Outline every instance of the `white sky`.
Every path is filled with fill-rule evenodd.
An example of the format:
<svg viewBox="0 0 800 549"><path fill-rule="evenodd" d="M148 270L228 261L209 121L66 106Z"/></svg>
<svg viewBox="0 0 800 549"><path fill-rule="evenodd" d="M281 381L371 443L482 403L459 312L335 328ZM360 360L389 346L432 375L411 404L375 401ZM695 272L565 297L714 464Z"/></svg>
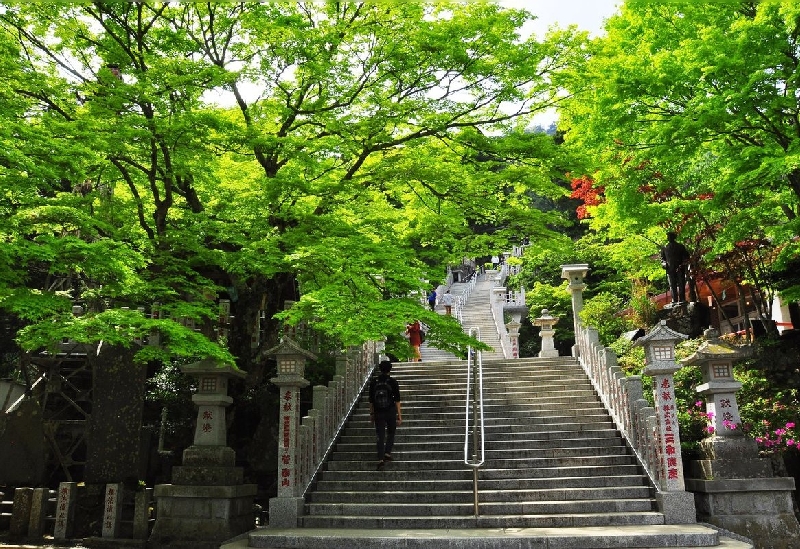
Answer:
<svg viewBox="0 0 800 549"><path fill-rule="evenodd" d="M523 27L522 36L528 33L535 34L540 40L551 27L565 28L571 25L576 25L579 29L588 31L593 38L604 33L603 27L605 20L616 13L623 0L496 0L500 5L510 8L525 9L537 17L534 21L528 23ZM556 111L549 110L534 117L534 124L539 125L546 128L557 119Z"/></svg>
<svg viewBox="0 0 800 549"><path fill-rule="evenodd" d="M530 24L530 31L540 37L553 25L564 28L572 24L577 25L580 29L589 31L593 37L602 34L604 20L617 12L618 6L623 0L497 0L500 5L511 8L526 9L538 18Z"/></svg>

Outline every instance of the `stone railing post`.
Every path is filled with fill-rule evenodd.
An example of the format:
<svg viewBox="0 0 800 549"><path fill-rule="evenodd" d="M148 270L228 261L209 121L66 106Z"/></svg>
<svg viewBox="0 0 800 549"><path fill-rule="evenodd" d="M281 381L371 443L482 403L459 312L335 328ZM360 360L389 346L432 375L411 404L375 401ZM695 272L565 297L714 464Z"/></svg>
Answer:
<svg viewBox="0 0 800 549"><path fill-rule="evenodd" d="M569 280L568 288L571 292L572 306L574 321L574 329L576 340L577 340L581 322L579 315L583 308L583 298L582 293L586 286L584 280L589 270L588 264L572 264L568 265L562 265L562 278ZM573 347L573 356L577 357L579 350L577 345Z"/></svg>
<svg viewBox="0 0 800 549"><path fill-rule="evenodd" d="M655 422L655 432L657 444L658 480L659 484L656 496L661 510L665 515L665 521L670 524L685 524L697 522L693 495L685 491L684 475L674 385L674 373L681 368L675 361L675 344L688 336L673 331L666 326L667 322L663 321L650 332L637 340L635 345L645 347L645 374L652 377L654 382Z"/></svg>
<svg viewBox="0 0 800 549"><path fill-rule="evenodd" d="M490 303L492 315L496 329L498 335L501 343L501 350L505 358L511 358L510 343L506 326L504 320L503 310L506 298L506 288L497 286L490 290Z"/></svg>

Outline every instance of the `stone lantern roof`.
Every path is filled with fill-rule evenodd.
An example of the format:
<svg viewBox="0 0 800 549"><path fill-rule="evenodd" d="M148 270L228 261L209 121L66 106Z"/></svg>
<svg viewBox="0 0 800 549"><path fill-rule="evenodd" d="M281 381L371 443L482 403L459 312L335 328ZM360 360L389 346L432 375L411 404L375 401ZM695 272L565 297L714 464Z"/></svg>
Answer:
<svg viewBox="0 0 800 549"><path fill-rule="evenodd" d="M180 368L183 373L194 375L222 375L233 378L245 378L248 374L232 365L224 363L214 358L208 357L197 362L181 366Z"/></svg>
<svg viewBox="0 0 800 549"><path fill-rule="evenodd" d="M719 334L714 328L709 328L703 333L706 340L692 355L682 360L681 363L686 366L701 365L711 360L722 360L735 361L747 357L750 353L750 349L737 347L719 339Z"/></svg>
<svg viewBox="0 0 800 549"><path fill-rule="evenodd" d="M291 338L285 336L280 339L279 344L269 349L262 352L262 356L294 355L300 355L309 360L316 360L317 356L309 351L305 350L296 342Z"/></svg>
<svg viewBox="0 0 800 549"><path fill-rule="evenodd" d="M638 338L633 345L638 346L644 346L645 343L666 342L677 342L687 338L687 335L677 332L671 329L666 325L666 321L661 321L655 328L645 335Z"/></svg>
<svg viewBox="0 0 800 549"><path fill-rule="evenodd" d="M532 323L535 326L542 326L546 325L549 327L556 324L559 320L559 317L554 317L550 315L548 309L542 309L541 316L533 320Z"/></svg>

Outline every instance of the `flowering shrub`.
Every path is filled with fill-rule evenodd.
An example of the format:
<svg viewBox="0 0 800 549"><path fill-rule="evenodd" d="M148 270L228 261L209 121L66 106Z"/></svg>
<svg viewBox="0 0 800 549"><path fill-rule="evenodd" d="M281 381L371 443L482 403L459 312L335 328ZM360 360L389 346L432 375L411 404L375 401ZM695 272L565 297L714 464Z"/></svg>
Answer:
<svg viewBox="0 0 800 549"><path fill-rule="evenodd" d="M774 430L767 419L761 421L761 428L757 431L764 434L754 436L759 448L765 453L770 454L783 452L789 449L797 449L800 442L800 434L796 430L796 423L791 421L785 423L784 427L779 427ZM752 434L754 430L751 428L745 431Z"/></svg>
<svg viewBox="0 0 800 549"><path fill-rule="evenodd" d="M680 433L682 451L690 455L697 452L699 448L699 442L704 438L713 434L714 428L712 424L713 415L709 414L705 412L705 406L703 401L698 400L689 404L685 408L679 405L678 418Z"/></svg>
<svg viewBox="0 0 800 549"><path fill-rule="evenodd" d="M800 391L792 387L777 387L769 381L763 371L738 367L736 377L742 381L743 387L737 395L744 432L755 439L762 455L780 454L800 451L800 433L797 429L796 424L800 407Z"/></svg>

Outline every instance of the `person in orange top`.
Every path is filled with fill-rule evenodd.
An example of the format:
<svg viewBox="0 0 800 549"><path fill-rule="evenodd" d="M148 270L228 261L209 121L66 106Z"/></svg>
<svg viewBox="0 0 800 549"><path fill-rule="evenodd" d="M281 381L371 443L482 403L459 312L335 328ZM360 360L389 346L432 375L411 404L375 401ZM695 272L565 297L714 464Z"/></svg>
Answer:
<svg viewBox="0 0 800 549"><path fill-rule="evenodd" d="M421 343L421 326L418 320L415 320L412 324L407 325L406 334L408 336L410 345L414 351L415 357L410 361L415 362L421 362L421 353L420 349Z"/></svg>

